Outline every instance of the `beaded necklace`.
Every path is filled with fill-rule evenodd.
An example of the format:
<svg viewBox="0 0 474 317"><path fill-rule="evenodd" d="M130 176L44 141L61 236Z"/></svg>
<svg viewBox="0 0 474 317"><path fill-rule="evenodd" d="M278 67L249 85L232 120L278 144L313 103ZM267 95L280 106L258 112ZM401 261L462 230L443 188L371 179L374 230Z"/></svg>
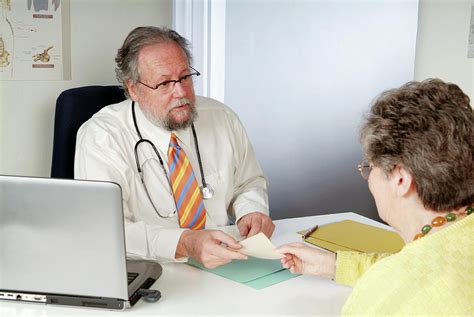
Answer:
<svg viewBox="0 0 474 317"><path fill-rule="evenodd" d="M457 217L455 213L451 212L444 216L445 217L439 216L436 217L432 220L431 225L426 225L422 227L421 232L415 235L413 241L414 241L425 236L425 235L429 233L433 226L434 227L439 227L443 225L447 222L451 222L457 219ZM474 207L470 206L465 209L464 214L468 215L472 214L474 211Z"/></svg>

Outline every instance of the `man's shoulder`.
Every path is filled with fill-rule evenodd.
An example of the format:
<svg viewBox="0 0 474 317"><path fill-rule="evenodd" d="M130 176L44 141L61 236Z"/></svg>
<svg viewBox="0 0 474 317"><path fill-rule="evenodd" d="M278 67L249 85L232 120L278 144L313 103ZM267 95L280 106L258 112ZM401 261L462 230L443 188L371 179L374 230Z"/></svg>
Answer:
<svg viewBox="0 0 474 317"><path fill-rule="evenodd" d="M79 131L83 133L91 129L95 133L99 130L103 130L112 131L120 129L124 127L129 119L130 113L130 109L131 101L127 99L119 103L108 105L103 108L96 113L87 121L82 125Z"/></svg>
<svg viewBox="0 0 474 317"><path fill-rule="evenodd" d="M232 110L227 106L223 103L215 99L207 97L201 96L196 96L196 104L199 110L212 111L228 111L232 112Z"/></svg>
<svg viewBox="0 0 474 317"><path fill-rule="evenodd" d="M196 96L196 105L197 111L201 113L205 113L205 115L219 115L226 116L237 117L236 113L229 107L223 103L217 100L208 97L200 96Z"/></svg>

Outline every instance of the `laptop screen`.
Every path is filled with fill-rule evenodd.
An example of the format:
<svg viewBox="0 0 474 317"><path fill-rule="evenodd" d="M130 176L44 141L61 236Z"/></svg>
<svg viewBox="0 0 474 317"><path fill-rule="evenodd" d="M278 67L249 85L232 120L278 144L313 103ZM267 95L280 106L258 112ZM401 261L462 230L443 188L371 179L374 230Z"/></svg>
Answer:
<svg viewBox="0 0 474 317"><path fill-rule="evenodd" d="M6 176L0 176L0 289L25 292L118 298L128 300L126 261L122 204L121 189L116 183Z"/></svg>

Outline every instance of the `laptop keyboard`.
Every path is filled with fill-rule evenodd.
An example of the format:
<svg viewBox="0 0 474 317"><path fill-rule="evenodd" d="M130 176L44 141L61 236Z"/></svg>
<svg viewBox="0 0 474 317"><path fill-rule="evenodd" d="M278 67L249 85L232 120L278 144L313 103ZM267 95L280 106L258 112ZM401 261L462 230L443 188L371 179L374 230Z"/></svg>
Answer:
<svg viewBox="0 0 474 317"><path fill-rule="evenodd" d="M133 273L129 272L127 273L128 281L128 285L129 285L136 279L139 274L137 273Z"/></svg>

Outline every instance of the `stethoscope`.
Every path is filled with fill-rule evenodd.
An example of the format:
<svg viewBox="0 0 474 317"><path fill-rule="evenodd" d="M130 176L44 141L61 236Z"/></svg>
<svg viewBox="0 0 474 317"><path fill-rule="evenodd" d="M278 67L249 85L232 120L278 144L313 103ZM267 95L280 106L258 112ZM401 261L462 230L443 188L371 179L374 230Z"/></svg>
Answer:
<svg viewBox="0 0 474 317"><path fill-rule="evenodd" d="M161 215L154 203L149 193L144 180L143 171L140 164L138 153L138 148L140 144L145 143L149 144L152 148L158 158L161 166L166 177L171 190L171 193L175 202L175 208L176 206L176 201L174 197L172 187L168 173L164 165L162 158L154 144L149 140L143 138L138 127L136 118L135 107L135 103L136 102L132 101L132 116L134 125L139 138L134 147L134 152L137 169L139 174L146 193L156 213L162 218L168 218L173 216L177 212L177 208L166 216ZM214 194L214 190L211 185L206 182L203 170L200 152L199 148L198 141L194 125L192 122L191 126L198 160L202 183L202 186L200 186L201 193L204 200L208 200L212 198Z"/></svg>

